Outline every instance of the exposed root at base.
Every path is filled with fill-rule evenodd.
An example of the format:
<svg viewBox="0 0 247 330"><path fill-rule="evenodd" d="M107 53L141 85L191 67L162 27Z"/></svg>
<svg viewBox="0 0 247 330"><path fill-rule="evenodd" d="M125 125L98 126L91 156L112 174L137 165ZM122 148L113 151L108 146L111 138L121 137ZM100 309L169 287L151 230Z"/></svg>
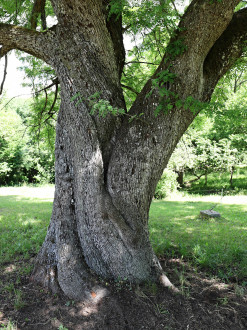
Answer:
<svg viewBox="0 0 247 330"><path fill-rule="evenodd" d="M159 280L160 282L163 286L168 288L172 290L173 292L178 293L180 292L178 288L173 285L165 274L163 273L164 274L160 275Z"/></svg>
<svg viewBox="0 0 247 330"><path fill-rule="evenodd" d="M88 280L84 278L77 276L79 274L74 273L74 280L66 282L67 286L64 290L59 283L59 281L56 267L46 267L42 265L38 264L35 268L30 278L30 281L35 283L50 291L54 294L65 294L67 297L76 301L84 303L85 305L96 306L104 298L109 294L108 290L103 286L98 284L96 279L90 278L90 274ZM77 280L75 283L75 279Z"/></svg>

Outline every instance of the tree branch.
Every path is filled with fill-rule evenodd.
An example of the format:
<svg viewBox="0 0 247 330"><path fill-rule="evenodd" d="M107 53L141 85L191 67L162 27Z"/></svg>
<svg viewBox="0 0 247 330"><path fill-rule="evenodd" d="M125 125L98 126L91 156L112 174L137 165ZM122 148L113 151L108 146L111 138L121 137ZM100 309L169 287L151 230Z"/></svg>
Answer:
<svg viewBox="0 0 247 330"><path fill-rule="evenodd" d="M46 91L46 90L54 86L55 84L56 88L56 94L58 93L57 92L59 81L57 77L56 77L51 84L41 89L36 92L25 94L18 95L11 98L0 110L1 111L5 108L6 108L9 103L14 99L18 97L20 97L26 95L33 95L33 96L38 94L42 92L43 91L47 92ZM56 95L56 99L57 99L57 95Z"/></svg>
<svg viewBox="0 0 247 330"><path fill-rule="evenodd" d="M135 94L137 95L140 93L137 91L133 88L129 86L122 84L121 85L122 87L129 90Z"/></svg>
<svg viewBox="0 0 247 330"><path fill-rule="evenodd" d="M156 63L143 61L128 61L130 62L125 62L125 65L134 64L143 64L154 65L158 66L160 64Z"/></svg>
<svg viewBox="0 0 247 330"><path fill-rule="evenodd" d="M232 18L234 10L237 5L241 0L227 0L215 1L193 0L183 16L179 26L179 39L184 38L183 42L187 47L187 51L195 61L195 55L199 58L204 58L210 49L226 28Z"/></svg>
<svg viewBox="0 0 247 330"><path fill-rule="evenodd" d="M5 55L5 61L4 70L2 82L0 88L0 95L2 95L4 85L7 74L7 70L8 60L6 53Z"/></svg>
<svg viewBox="0 0 247 330"><path fill-rule="evenodd" d="M217 41L208 54L205 60L204 65L204 78L206 82L205 85L206 88L205 93L209 95L214 88L219 79L228 71L235 62L241 55L246 47L247 35L247 7L234 14L232 19L230 23L224 32L221 36Z"/></svg>
<svg viewBox="0 0 247 330"><path fill-rule="evenodd" d="M2 46L0 50L0 60L3 56L7 55L8 52L12 50L12 47L10 47Z"/></svg>
<svg viewBox="0 0 247 330"><path fill-rule="evenodd" d="M46 0L35 0L32 11L31 16L31 28L35 30L36 30L37 26L38 16L41 15L41 19L43 31L44 30L47 28L46 22L45 7Z"/></svg>
<svg viewBox="0 0 247 330"><path fill-rule="evenodd" d="M57 77L55 77L52 81L52 82L51 84L47 86L42 89L41 89L34 93L37 94L38 94L42 92L43 91L47 91L45 90L52 88L50 87L56 86L56 92L59 84L59 81Z"/></svg>
<svg viewBox="0 0 247 330"><path fill-rule="evenodd" d="M109 32L110 33L113 44L116 61L118 68L119 73L119 77L121 77L123 70L125 62L125 50L123 40L122 22L122 18L121 14L118 18L115 14L110 15L112 16L106 18L106 25ZM107 15L108 17L108 12Z"/></svg>
<svg viewBox="0 0 247 330"><path fill-rule="evenodd" d="M179 18L180 17L181 19L181 16L178 11L174 1L172 0L171 1L171 2L173 6L175 11Z"/></svg>
<svg viewBox="0 0 247 330"><path fill-rule="evenodd" d="M45 32L39 32L17 26L8 24L0 23L0 44L3 45L0 51L0 56L3 56L7 52L12 49L17 49L23 51L43 60L49 64L51 64L52 60L52 55L54 47L55 40L55 36L54 29L50 29Z"/></svg>

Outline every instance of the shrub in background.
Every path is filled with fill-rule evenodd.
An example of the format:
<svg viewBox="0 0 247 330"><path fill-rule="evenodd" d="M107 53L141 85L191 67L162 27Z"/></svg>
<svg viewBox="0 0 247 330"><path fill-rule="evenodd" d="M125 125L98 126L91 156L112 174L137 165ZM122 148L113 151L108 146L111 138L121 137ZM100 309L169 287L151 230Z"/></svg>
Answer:
<svg viewBox="0 0 247 330"><path fill-rule="evenodd" d="M172 193L176 191L179 187L179 185L177 181L177 177L178 175L172 170L168 168L166 169L165 169L160 180L159 181L157 185L154 197L157 199L161 199L166 197L170 195Z"/></svg>

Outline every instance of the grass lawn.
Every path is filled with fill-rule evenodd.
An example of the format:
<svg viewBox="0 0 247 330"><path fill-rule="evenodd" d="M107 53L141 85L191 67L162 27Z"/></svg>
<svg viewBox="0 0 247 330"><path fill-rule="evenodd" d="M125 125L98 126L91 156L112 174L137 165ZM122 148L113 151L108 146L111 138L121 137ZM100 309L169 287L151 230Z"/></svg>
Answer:
<svg viewBox="0 0 247 330"><path fill-rule="evenodd" d="M38 252L44 240L51 215L54 190L53 186L45 186L43 187L20 187L0 188L0 264L7 262L17 261L20 259L27 259Z"/></svg>
<svg viewBox="0 0 247 330"><path fill-rule="evenodd" d="M150 233L151 239L155 252L160 256L165 254L173 258L182 257L186 260L190 260L193 265L201 267L210 273L218 276L226 281L237 281L243 285L247 285L247 196L227 196L216 206L215 210L221 214L221 218L202 220L199 216L200 211L209 209L220 200L220 196L178 196L162 201L154 201L151 206L150 217Z"/></svg>
<svg viewBox="0 0 247 330"><path fill-rule="evenodd" d="M207 270L210 274L218 276L227 281L236 281L243 285L247 285L247 196L225 196L216 209L223 216L219 219L203 220L198 217L200 210L210 209L213 204L219 201L220 196L189 196L185 197L178 196L162 201L154 201L151 206L150 217L150 237L156 253L161 257L165 255L173 258L182 257L193 264ZM51 214L54 189L52 186L38 187L0 188L0 265L9 262L17 262L22 259L28 259L37 253L45 237ZM26 273L32 270L26 268Z"/></svg>

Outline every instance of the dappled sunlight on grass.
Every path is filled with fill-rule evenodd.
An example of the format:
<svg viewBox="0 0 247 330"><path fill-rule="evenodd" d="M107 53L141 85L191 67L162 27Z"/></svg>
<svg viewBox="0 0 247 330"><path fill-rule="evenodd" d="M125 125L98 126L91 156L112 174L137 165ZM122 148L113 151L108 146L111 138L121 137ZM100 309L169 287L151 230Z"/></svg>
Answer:
<svg viewBox="0 0 247 330"><path fill-rule="evenodd" d="M13 194L6 196L0 196L0 207L1 211L0 224L0 264L17 258L17 256L21 258L28 258L33 254L37 253L44 240L52 211L52 199L48 202L41 199L21 196Z"/></svg>
<svg viewBox="0 0 247 330"><path fill-rule="evenodd" d="M201 219L199 215L201 210L210 209L218 200L218 195L212 200L206 200L203 196L200 201L197 195L194 200L192 195L189 200L171 200L153 201L151 206L149 226L150 230L150 238L155 251L159 256L184 257L197 265L205 268L225 279L232 278L238 281L244 281L247 276L247 204L217 204L215 209L221 214L221 218ZM20 258L28 258L38 252L44 240L52 211L53 187L43 188L35 188L23 187L19 188L0 188L0 263L11 262ZM11 194L3 196L4 191Z"/></svg>
<svg viewBox="0 0 247 330"><path fill-rule="evenodd" d="M201 210L211 209L212 203L200 201L193 201L173 201L169 200L153 202L150 211L150 238L156 253L161 256L165 254L172 257L181 256L191 260L196 264L207 268L221 276L228 278L232 277L237 280L244 280L247 275L247 237L246 226L247 220L246 205L222 204L216 206L216 210L221 214L221 218L200 219L199 215Z"/></svg>

